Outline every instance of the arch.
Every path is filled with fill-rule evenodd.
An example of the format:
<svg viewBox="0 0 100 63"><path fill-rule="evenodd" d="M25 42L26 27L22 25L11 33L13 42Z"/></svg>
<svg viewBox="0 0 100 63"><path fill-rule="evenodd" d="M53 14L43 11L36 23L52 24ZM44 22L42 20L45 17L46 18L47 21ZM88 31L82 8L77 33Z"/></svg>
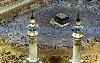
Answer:
<svg viewBox="0 0 100 63"><path fill-rule="evenodd" d="M60 56L50 56L52 57L48 58L48 63L65 63L65 58Z"/></svg>

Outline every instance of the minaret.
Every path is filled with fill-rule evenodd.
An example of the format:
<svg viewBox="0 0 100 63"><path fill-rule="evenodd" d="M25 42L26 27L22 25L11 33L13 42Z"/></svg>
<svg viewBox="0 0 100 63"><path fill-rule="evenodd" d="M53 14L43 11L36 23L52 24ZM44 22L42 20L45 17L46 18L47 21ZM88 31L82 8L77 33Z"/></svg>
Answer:
<svg viewBox="0 0 100 63"><path fill-rule="evenodd" d="M72 63L81 63L82 62L80 57L81 47L81 39L83 36L83 30L81 24L81 20L79 18L79 12L78 14L78 18L76 20L76 26L74 26L73 30L72 28L73 34L72 32L73 42L73 52Z"/></svg>
<svg viewBox="0 0 100 63"><path fill-rule="evenodd" d="M28 26L28 30L29 30L27 34L30 40L29 43L29 54L28 63L33 63L37 61L37 41L36 36L37 38L38 32L36 30L36 25L35 20L32 14L30 21L30 24Z"/></svg>

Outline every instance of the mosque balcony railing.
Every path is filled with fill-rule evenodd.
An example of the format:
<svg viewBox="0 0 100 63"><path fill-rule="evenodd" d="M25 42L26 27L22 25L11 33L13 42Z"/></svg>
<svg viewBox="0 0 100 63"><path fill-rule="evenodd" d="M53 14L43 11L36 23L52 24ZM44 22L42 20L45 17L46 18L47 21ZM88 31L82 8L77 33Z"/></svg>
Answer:
<svg viewBox="0 0 100 63"><path fill-rule="evenodd" d="M34 1L32 0L18 0L20 1L16 1L8 4L0 8L0 14L1 14L8 11L12 9L20 6L26 3Z"/></svg>
<svg viewBox="0 0 100 63"><path fill-rule="evenodd" d="M0 7L0 17L1 15L0 20L7 18L6 17L8 18L14 14L15 13L16 14L20 12L30 8L30 4L31 5L36 2L33 0L19 0L17 1L16 1L12 3L6 5L2 7Z"/></svg>

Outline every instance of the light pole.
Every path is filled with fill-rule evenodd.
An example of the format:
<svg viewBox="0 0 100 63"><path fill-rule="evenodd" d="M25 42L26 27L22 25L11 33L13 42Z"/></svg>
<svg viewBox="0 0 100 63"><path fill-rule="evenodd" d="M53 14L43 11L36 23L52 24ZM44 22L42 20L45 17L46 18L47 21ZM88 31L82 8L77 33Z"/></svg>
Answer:
<svg viewBox="0 0 100 63"><path fill-rule="evenodd" d="M81 47L81 39L83 36L83 29L81 25L81 22L79 18L79 13L78 15L78 19L76 19L76 26L74 26L73 30L72 28L73 34L72 32L73 42L73 57L71 61L73 63L81 63L82 62L80 57Z"/></svg>

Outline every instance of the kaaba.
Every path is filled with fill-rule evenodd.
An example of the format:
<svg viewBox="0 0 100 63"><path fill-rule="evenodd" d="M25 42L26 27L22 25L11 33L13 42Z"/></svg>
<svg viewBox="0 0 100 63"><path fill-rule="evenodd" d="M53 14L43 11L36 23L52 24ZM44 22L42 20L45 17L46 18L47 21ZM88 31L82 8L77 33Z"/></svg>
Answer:
<svg viewBox="0 0 100 63"><path fill-rule="evenodd" d="M61 13L59 15L58 13L55 17L55 22L59 23L61 25L67 24L68 22L69 17Z"/></svg>

